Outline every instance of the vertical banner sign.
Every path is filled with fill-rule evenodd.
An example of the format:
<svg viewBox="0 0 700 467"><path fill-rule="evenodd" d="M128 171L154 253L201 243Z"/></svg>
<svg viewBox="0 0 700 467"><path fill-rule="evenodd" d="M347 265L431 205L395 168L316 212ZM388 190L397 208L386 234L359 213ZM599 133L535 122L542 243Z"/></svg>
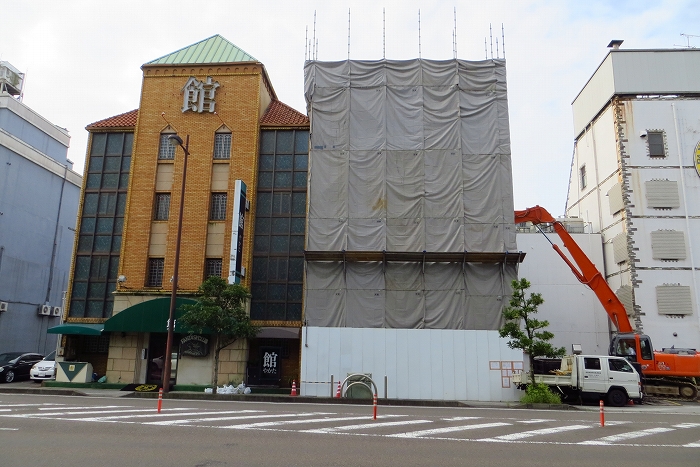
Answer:
<svg viewBox="0 0 700 467"><path fill-rule="evenodd" d="M261 355L261 367L260 369L261 381L272 382L277 382L280 378L280 365L279 356L281 353L281 348L277 347L260 347Z"/></svg>
<svg viewBox="0 0 700 467"><path fill-rule="evenodd" d="M228 282L230 284L237 284L241 282L242 261L244 226L246 207L246 184L240 180L235 180L235 186L232 222L232 227L230 260Z"/></svg>
<svg viewBox="0 0 700 467"><path fill-rule="evenodd" d="M695 148L694 155L694 164L699 177L700 175L700 143L699 141Z"/></svg>

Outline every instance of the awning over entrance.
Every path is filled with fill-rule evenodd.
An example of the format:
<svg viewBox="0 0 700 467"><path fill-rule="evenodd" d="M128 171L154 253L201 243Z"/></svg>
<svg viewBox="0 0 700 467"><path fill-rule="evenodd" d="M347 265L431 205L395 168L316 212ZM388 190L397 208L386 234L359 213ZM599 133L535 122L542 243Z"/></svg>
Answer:
<svg viewBox="0 0 700 467"><path fill-rule="evenodd" d="M287 339L299 339L300 335L300 328L294 327L261 327L259 332L256 338L264 338Z"/></svg>
<svg viewBox="0 0 700 467"><path fill-rule="evenodd" d="M107 320L104 324L104 330L112 332L142 332L163 333L167 333L167 322L169 318L170 302L170 298L158 298L137 304L123 310ZM183 298L176 298L175 321L175 332L182 333L188 333L190 330L179 324L176 320L184 314L181 306L187 304L195 304L195 300Z"/></svg>
<svg viewBox="0 0 700 467"><path fill-rule="evenodd" d="M88 335L97 336L101 335L104 328L104 324L65 323L60 325L52 327L47 330L47 333L67 335Z"/></svg>

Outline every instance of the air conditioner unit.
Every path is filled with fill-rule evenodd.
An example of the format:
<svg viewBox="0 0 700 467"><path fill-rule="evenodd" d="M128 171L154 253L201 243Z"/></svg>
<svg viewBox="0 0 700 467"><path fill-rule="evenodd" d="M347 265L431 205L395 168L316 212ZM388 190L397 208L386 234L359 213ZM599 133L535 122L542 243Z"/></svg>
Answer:
<svg viewBox="0 0 700 467"><path fill-rule="evenodd" d="M51 315L52 311L52 307L49 305L42 305L40 309L39 307L39 315L43 315L47 316Z"/></svg>
<svg viewBox="0 0 700 467"><path fill-rule="evenodd" d="M60 307L53 307L52 310L52 315L55 316L61 316L62 314L62 308Z"/></svg>
<svg viewBox="0 0 700 467"><path fill-rule="evenodd" d="M4 312L8 310L8 302L0 302L0 312Z"/></svg>

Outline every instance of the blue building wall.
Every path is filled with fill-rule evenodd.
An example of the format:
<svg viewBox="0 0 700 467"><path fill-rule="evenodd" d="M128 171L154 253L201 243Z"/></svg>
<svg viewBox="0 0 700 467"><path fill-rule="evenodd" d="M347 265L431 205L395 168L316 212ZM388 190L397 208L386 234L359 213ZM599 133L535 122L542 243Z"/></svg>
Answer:
<svg viewBox="0 0 700 467"><path fill-rule="evenodd" d="M38 310L47 303L53 307L63 307L63 294L67 289L80 191L81 176L71 170L67 157L69 135L8 95L0 95L0 301L8 303L8 310L0 314L0 352L17 351L34 351L47 354L56 348L56 335L46 333L47 328L60 324L60 317L39 315Z"/></svg>

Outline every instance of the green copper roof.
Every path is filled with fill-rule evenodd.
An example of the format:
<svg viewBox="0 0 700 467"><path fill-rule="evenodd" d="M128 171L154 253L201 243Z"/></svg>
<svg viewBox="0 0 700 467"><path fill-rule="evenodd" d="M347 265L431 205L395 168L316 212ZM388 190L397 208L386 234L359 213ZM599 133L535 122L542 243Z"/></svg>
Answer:
<svg viewBox="0 0 700 467"><path fill-rule="evenodd" d="M145 65L168 64L180 65L187 64L203 64L222 63L245 62L257 62L256 59L227 40L218 34L211 37L149 62Z"/></svg>

